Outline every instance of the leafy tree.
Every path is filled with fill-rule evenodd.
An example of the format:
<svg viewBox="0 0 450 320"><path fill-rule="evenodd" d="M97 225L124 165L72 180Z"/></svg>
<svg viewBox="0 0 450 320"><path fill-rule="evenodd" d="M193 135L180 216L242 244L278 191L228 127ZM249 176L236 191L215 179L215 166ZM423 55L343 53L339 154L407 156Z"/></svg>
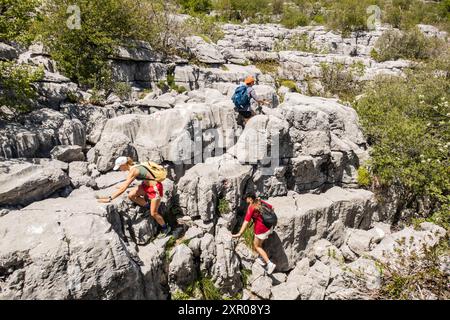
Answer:
<svg viewBox="0 0 450 320"><path fill-rule="evenodd" d="M15 114L21 113L29 111L33 104L33 101L37 95L34 83L42 79L43 75L43 70L40 68L34 68L24 65L17 65L12 62L6 61L0 61L0 107L5 106Z"/></svg>
<svg viewBox="0 0 450 320"><path fill-rule="evenodd" d="M35 17L37 18L36 9L41 0L0 0L0 41L21 41L26 42L30 41L28 31Z"/></svg>
<svg viewBox="0 0 450 320"><path fill-rule="evenodd" d="M357 110L369 142L372 146L371 170L373 175L377 176L382 186L393 186L402 191L400 197L403 202L404 208L414 209L424 216L434 212L442 224L449 219L450 199L450 156L450 111L449 104L450 96L449 65L450 61L448 54L444 57L440 57L437 65L431 63L413 71L408 72L405 78L401 77L383 77L376 80L368 88L362 98L355 102L354 106ZM417 206L419 202L426 203L425 207ZM436 66L441 70L436 72Z"/></svg>
<svg viewBox="0 0 450 320"><path fill-rule="evenodd" d="M115 0L100 0L96 1L84 0L79 0L75 2L71 0L48 0L43 9L45 15L36 27L37 32L44 42L50 48L52 56L57 62L60 69L75 82L95 87L109 87L111 76L107 60L112 56L117 45L125 43L131 40L148 40L153 30L151 23L149 5L151 1ZM73 19L77 19L76 12L68 13L68 8L74 4L78 6L80 14L80 27L69 27L68 23Z"/></svg>

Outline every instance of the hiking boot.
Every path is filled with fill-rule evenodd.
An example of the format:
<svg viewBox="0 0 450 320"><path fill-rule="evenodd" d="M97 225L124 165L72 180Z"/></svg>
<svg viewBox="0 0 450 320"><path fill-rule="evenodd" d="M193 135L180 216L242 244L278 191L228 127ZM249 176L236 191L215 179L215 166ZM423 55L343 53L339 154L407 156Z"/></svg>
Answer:
<svg viewBox="0 0 450 320"><path fill-rule="evenodd" d="M260 257L256 259L256 262L263 267L267 266L266 265L266 262L261 258Z"/></svg>
<svg viewBox="0 0 450 320"><path fill-rule="evenodd" d="M172 229L168 224L166 229L161 231L157 238L160 239L164 238L169 236L172 231Z"/></svg>
<svg viewBox="0 0 450 320"><path fill-rule="evenodd" d="M276 267L276 265L274 263L270 262L267 264L267 268L266 270L269 275L271 275L274 271Z"/></svg>

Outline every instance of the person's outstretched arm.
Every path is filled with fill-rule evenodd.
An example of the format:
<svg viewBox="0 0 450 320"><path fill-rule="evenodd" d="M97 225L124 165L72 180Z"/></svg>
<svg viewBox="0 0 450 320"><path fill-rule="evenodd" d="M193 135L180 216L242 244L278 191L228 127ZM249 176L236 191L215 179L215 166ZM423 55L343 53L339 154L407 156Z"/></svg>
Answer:
<svg viewBox="0 0 450 320"><path fill-rule="evenodd" d="M123 184L119 186L118 190L109 197L107 198L99 198L98 201L102 203L108 203L115 199L125 192L130 185L135 179L135 170L131 170L128 175L127 179Z"/></svg>
<svg viewBox="0 0 450 320"><path fill-rule="evenodd" d="M244 232L246 229L249 223L248 221L244 221L243 225L242 225L241 229L238 234L236 234L232 235L233 238L237 238L241 237Z"/></svg>

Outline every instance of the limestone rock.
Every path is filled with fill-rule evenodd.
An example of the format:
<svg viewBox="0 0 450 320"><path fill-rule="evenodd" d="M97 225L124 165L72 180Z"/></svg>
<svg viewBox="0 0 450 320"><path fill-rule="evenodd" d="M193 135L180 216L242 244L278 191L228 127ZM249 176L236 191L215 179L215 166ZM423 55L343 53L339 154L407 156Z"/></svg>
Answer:
<svg viewBox="0 0 450 320"><path fill-rule="evenodd" d="M20 211L14 212L0 218L0 263L1 269L6 271L0 283L0 295L3 299L145 299L142 277L138 266L131 258L123 242L107 220L108 214L106 207L97 203L91 192L73 194L67 199L50 199L35 203Z"/></svg>
<svg viewBox="0 0 450 320"><path fill-rule="evenodd" d="M70 181L66 173L59 168L52 165L52 163L45 165L37 165L27 162L19 160L8 160L0 162L0 205L27 205L35 201L44 199L56 191L69 185Z"/></svg>
<svg viewBox="0 0 450 320"><path fill-rule="evenodd" d="M84 161L85 157L81 146L57 146L51 150L51 157L58 160L69 163L69 162L78 161Z"/></svg>

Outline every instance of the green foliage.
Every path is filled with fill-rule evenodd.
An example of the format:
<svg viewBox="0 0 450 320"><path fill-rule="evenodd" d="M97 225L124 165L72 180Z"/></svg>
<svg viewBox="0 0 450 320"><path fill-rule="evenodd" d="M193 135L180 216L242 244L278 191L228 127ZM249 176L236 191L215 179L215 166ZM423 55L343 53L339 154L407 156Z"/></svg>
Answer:
<svg viewBox="0 0 450 320"><path fill-rule="evenodd" d="M316 47L313 41L309 38L307 34L299 34L292 37L291 39L282 41L276 41L274 47L274 51L299 51L313 53L326 53Z"/></svg>
<svg viewBox="0 0 450 320"><path fill-rule="evenodd" d="M355 0L344 0L334 2L329 12L329 16L327 20L327 24L331 29L343 31L342 32L344 36L348 36L351 32L366 31L367 29L367 21L368 15L366 11L368 6L367 1Z"/></svg>
<svg viewBox="0 0 450 320"><path fill-rule="evenodd" d="M218 204L218 211L219 215L225 215L230 213L231 211L229 203L225 198L220 198Z"/></svg>
<svg viewBox="0 0 450 320"><path fill-rule="evenodd" d="M219 289L215 285L211 278L205 276L205 275L201 274L199 278L186 289L185 292L178 292L172 295L172 300L189 300L195 298L200 298L203 300L225 300L221 293Z"/></svg>
<svg viewBox="0 0 450 320"><path fill-rule="evenodd" d="M221 18L227 21L243 21L246 19L255 18L259 14L264 13L268 13L269 6L270 0L254 0L250 1L244 0L216 0L213 5L214 9L219 12Z"/></svg>
<svg viewBox="0 0 450 320"><path fill-rule="evenodd" d="M172 249L176 246L176 239L174 237L170 237L170 238L166 244L165 251L165 260L168 264L170 262L171 254Z"/></svg>
<svg viewBox="0 0 450 320"><path fill-rule="evenodd" d="M37 15L36 9L41 0L0 0L0 41L12 41L27 42L31 41L29 31L31 26Z"/></svg>
<svg viewBox="0 0 450 320"><path fill-rule="evenodd" d="M358 184L362 187L369 187L371 184L371 178L369 170L365 167L361 166L363 167L359 167L357 173L357 180Z"/></svg>
<svg viewBox="0 0 450 320"><path fill-rule="evenodd" d="M417 201L423 200L430 205L427 211L418 213L426 216L434 212L438 221L447 221L449 216L450 200L449 190L450 184L449 158L450 146L450 112L449 103L450 97L449 64L450 60L448 54L439 58L437 63L441 71L435 72L436 64L432 63L417 68L413 71L407 72L406 77L381 77L375 80L367 89L363 97L354 103L369 142L372 146L370 166L373 174L379 178L380 183L384 186L396 186L402 190L402 201L411 207L416 208Z"/></svg>
<svg viewBox="0 0 450 320"><path fill-rule="evenodd" d="M405 59L422 60L430 59L439 56L442 51L449 50L449 48L444 41L436 38L428 38L417 28L413 28L413 29L402 32L393 30L385 32L376 42L374 51L371 54L374 59L380 62L390 60L396 60L401 58Z"/></svg>
<svg viewBox="0 0 450 320"><path fill-rule="evenodd" d="M188 18L186 22L186 27L189 31L190 34L198 35L204 39L207 43L216 42L224 38L224 34L218 23L215 18L207 15L201 14L197 14L192 17Z"/></svg>
<svg viewBox="0 0 450 320"><path fill-rule="evenodd" d="M366 67L361 63L357 62L349 66L339 62L336 62L331 64L322 63L321 65L322 79L322 84L325 90L326 95L337 95L341 99L345 101L351 101L356 96L361 93L362 89L360 83L355 80L357 76L363 76Z"/></svg>
<svg viewBox="0 0 450 320"><path fill-rule="evenodd" d="M188 294L184 292L180 291L177 291L171 295L171 300L189 300L193 298Z"/></svg>
<svg viewBox="0 0 450 320"><path fill-rule="evenodd" d="M289 88L290 91L293 92L301 93L297 85L294 81L290 80L289 80L284 79L279 81L279 85L280 87L283 86Z"/></svg>
<svg viewBox="0 0 450 320"><path fill-rule="evenodd" d="M291 7L287 7L284 11L280 22L284 27L292 29L299 26L304 26L308 25L310 21L308 16L307 16L300 10L295 8L295 9Z"/></svg>
<svg viewBox="0 0 450 320"><path fill-rule="evenodd" d="M448 237L442 240L438 245L428 249L425 245L417 251L405 252L402 241L398 242L397 257L384 263L377 262L377 265L381 272L381 287L377 293L377 298L385 300L387 299L402 300L425 299L423 293L432 293L439 299L448 300L450 296L448 289L448 278L446 273L442 266L442 261L450 254L448 241Z"/></svg>
<svg viewBox="0 0 450 320"><path fill-rule="evenodd" d="M177 1L182 7L185 13L208 13L211 11L212 7L212 1L210 0L177 0Z"/></svg>
<svg viewBox="0 0 450 320"><path fill-rule="evenodd" d="M37 96L36 88L32 85L43 78L44 72L42 68L35 68L25 65L17 65L12 62L4 61L0 61L0 106L5 106L15 114L29 112L33 104L33 101Z"/></svg>
<svg viewBox="0 0 450 320"><path fill-rule="evenodd" d="M254 229L250 223L242 235L243 236L244 242L247 246L249 248L253 250L254 250L254 244L253 246L254 238Z"/></svg>
<svg viewBox="0 0 450 320"><path fill-rule="evenodd" d="M276 60L265 60L263 61L259 61L254 63L255 66L262 72L266 74L276 75L280 66L280 63Z"/></svg>
<svg viewBox="0 0 450 320"><path fill-rule="evenodd" d="M246 288L249 283L249 279L252 273L252 271L248 269L242 269L241 274L242 272L242 279L243 287Z"/></svg>
<svg viewBox="0 0 450 320"><path fill-rule="evenodd" d="M81 0L77 1L82 17L80 28L74 27L69 28L68 21L75 17L75 13L67 14L67 8L74 3L69 0L50 0L44 4L45 15L41 22L37 24L36 29L41 36L46 45L50 48L52 56L57 62L62 71L75 82L88 85L97 88L111 88L111 73L107 61L114 53L116 46L131 40L145 40L148 33L152 29L148 26L145 5L145 1L137 3L130 0L103 0L97 1ZM150 30L146 30L147 26Z"/></svg>
<svg viewBox="0 0 450 320"><path fill-rule="evenodd" d="M123 100L129 100L131 99L132 89L131 85L127 84L129 83L123 83L122 82L114 84L113 92L120 98Z"/></svg>

